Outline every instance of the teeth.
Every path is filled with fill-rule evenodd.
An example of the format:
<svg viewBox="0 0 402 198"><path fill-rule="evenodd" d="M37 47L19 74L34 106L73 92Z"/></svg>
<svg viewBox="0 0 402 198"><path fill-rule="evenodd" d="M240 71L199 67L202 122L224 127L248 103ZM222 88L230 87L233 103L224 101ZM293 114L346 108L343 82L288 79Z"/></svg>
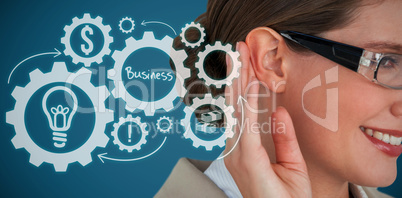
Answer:
<svg viewBox="0 0 402 198"><path fill-rule="evenodd" d="M373 137L379 139L377 140L382 140L383 136L383 133L376 131L375 131L373 135Z"/></svg>
<svg viewBox="0 0 402 198"><path fill-rule="evenodd" d="M390 144L393 145L399 146L401 144L402 138L402 137L395 137L391 135L390 138Z"/></svg>
<svg viewBox="0 0 402 198"><path fill-rule="evenodd" d="M362 131L363 131L368 135L373 137L386 143L396 146L398 146L402 144L402 137L397 137L384 133L377 131L371 130L373 129L365 128L361 127Z"/></svg>
<svg viewBox="0 0 402 198"><path fill-rule="evenodd" d="M383 134L383 136L382 141L386 143L390 143L390 138L389 134Z"/></svg>
<svg viewBox="0 0 402 198"><path fill-rule="evenodd" d="M369 136L373 136L373 130L371 129L367 129L365 130L366 134L368 134Z"/></svg>

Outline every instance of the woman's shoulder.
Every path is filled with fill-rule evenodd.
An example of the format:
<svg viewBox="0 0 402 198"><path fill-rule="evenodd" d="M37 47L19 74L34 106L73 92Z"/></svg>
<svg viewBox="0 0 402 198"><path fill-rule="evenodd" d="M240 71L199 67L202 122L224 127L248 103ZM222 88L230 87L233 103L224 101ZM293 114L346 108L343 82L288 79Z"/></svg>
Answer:
<svg viewBox="0 0 402 198"><path fill-rule="evenodd" d="M184 158L180 158L168 178L155 197L227 197L223 191L208 177L203 173L209 166L213 161L204 161ZM373 197L378 198L390 198L390 196L381 192L377 188L371 187L364 187L353 185L356 191L364 191L359 193L360 195L365 195L369 198ZM359 196L364 197L366 196Z"/></svg>
<svg viewBox="0 0 402 198"><path fill-rule="evenodd" d="M203 173L208 167L211 161L190 160L186 158L181 158L178 162L165 182L155 197L226 197L223 191L212 181Z"/></svg>

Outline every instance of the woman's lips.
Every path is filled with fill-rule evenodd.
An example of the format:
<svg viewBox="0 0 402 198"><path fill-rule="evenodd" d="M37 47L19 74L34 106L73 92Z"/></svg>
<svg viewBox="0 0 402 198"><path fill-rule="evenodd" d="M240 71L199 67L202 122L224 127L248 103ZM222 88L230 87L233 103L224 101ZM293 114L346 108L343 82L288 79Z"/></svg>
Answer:
<svg viewBox="0 0 402 198"><path fill-rule="evenodd" d="M401 136L402 134L395 131L387 130L376 129L364 127L359 127L369 140L380 150L392 157L398 157L402 152L402 144L401 146L402 138Z"/></svg>

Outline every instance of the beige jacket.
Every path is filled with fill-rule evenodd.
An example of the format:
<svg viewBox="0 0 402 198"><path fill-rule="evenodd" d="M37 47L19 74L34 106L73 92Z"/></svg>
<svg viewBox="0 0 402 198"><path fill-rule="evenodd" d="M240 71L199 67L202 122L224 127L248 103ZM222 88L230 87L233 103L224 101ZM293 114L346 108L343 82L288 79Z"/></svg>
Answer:
<svg viewBox="0 0 402 198"><path fill-rule="evenodd" d="M181 158L178 162L163 186L155 196L155 197L168 198L174 198L189 197L193 198L202 197L214 198L227 197L223 191L212 181L206 176L203 172L207 169L211 162L209 161L190 160L185 158ZM389 198L389 196L380 192L375 188L363 187L363 189L369 198L375 197L376 198Z"/></svg>

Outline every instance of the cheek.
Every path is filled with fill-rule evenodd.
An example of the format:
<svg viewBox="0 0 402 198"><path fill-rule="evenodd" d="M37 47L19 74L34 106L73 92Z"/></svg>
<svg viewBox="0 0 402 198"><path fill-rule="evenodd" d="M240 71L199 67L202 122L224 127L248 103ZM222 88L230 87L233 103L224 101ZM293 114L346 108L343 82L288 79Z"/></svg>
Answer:
<svg viewBox="0 0 402 198"><path fill-rule="evenodd" d="M387 95L382 87L378 86L356 73L349 72L345 69L340 71L339 76L339 139L343 141L337 142L342 145L340 157L341 157L345 167L343 175L350 181L361 185L372 186L386 186L391 184L394 180L396 176L396 159L385 155L382 151L378 150L359 128L360 126L364 125L370 120L378 120L390 107L387 101Z"/></svg>
<svg viewBox="0 0 402 198"><path fill-rule="evenodd" d="M365 121L374 117L384 110L386 107L383 96L378 96L382 89L358 74L341 67L336 71L337 81L329 80L333 83L327 83L330 77L327 71L334 67L328 67L314 74L300 70L288 81L286 92L282 99L282 105L286 107L292 117L301 149L309 167L313 167L327 171L332 174L358 184L364 184L372 186L383 186L392 182L396 174L395 159L389 158L373 146L371 142L366 138L359 128ZM319 85L307 91L305 88L314 78L318 78ZM335 99L330 90L337 93ZM310 71L315 71L307 66L306 66ZM384 180L378 180L379 176Z"/></svg>

